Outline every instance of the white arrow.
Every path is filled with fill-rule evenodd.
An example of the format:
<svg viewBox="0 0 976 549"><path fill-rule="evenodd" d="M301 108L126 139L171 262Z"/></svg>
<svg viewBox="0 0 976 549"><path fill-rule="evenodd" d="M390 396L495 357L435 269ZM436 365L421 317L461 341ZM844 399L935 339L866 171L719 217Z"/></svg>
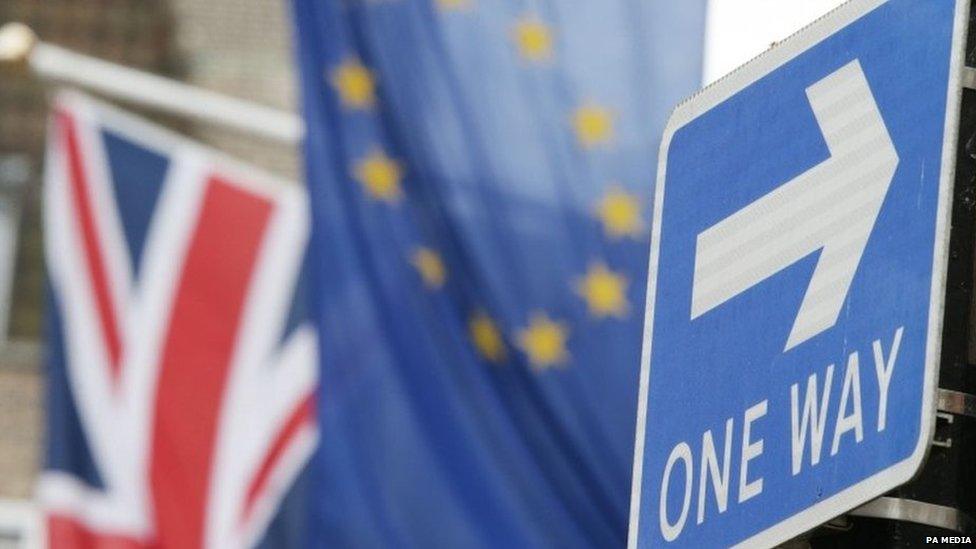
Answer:
<svg viewBox="0 0 976 549"><path fill-rule="evenodd" d="M691 307L691 319L698 317L815 251L822 250L785 346L786 351L831 327L836 323L866 244L898 164L898 157L859 62L855 60L808 88L806 93L831 154L830 158L781 186L698 235Z"/></svg>

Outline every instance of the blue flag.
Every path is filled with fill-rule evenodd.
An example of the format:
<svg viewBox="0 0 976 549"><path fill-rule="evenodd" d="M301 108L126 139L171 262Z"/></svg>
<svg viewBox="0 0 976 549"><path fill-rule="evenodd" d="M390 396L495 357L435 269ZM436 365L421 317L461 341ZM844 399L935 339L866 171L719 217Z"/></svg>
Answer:
<svg viewBox="0 0 976 549"><path fill-rule="evenodd" d="M318 404L323 443L314 458L313 543L332 546L395 547L621 546L626 538L653 185L661 130L670 108L700 84L705 2L653 0L555 1L522 5L476 0L294 0L307 132L306 152L313 230L309 263L314 316L321 340L322 388Z"/></svg>

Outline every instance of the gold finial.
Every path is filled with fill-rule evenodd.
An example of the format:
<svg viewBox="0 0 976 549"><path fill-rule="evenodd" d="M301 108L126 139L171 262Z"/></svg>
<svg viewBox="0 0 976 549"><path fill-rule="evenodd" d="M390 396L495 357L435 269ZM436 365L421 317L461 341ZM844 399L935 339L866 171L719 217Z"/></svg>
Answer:
<svg viewBox="0 0 976 549"><path fill-rule="evenodd" d="M29 56L37 42L37 36L28 26L22 23L12 22L3 25L0 29L0 63L18 65L26 65Z"/></svg>

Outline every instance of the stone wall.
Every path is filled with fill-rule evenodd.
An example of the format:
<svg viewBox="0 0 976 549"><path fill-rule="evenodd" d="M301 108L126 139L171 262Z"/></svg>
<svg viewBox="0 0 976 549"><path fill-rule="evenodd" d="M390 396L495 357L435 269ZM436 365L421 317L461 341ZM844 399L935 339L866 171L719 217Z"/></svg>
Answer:
<svg viewBox="0 0 976 549"><path fill-rule="evenodd" d="M176 21L174 39L181 54L185 70L184 78L188 83L285 110L293 110L295 106L295 83L288 6L285 0L169 0ZM296 146L276 143L211 126L198 125L193 129L196 137L234 155L281 175L296 179L299 171Z"/></svg>

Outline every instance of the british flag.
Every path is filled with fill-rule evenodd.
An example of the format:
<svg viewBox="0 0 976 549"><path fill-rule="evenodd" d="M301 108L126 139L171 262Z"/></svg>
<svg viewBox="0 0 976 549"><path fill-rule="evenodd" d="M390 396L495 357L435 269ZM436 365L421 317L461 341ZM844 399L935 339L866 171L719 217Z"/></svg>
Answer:
<svg viewBox="0 0 976 549"><path fill-rule="evenodd" d="M44 202L44 227L51 302L48 326L48 451L38 490L52 547L140 547L188 548L246 547L259 543L318 442L314 397L318 381L316 335L303 313L302 273L309 228L306 194L298 185L281 182L151 124L77 94L62 94L55 100L50 124Z"/></svg>

